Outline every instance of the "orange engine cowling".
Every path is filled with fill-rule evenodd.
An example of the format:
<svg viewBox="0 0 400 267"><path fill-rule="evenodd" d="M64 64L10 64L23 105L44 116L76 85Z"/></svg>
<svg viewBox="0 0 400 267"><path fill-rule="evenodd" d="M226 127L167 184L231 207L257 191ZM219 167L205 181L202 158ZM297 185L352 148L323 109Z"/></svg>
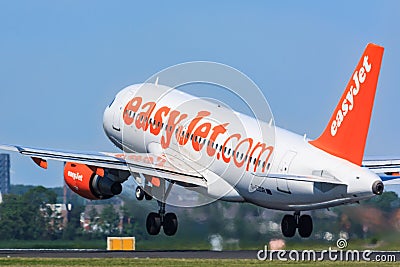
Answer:
<svg viewBox="0 0 400 267"><path fill-rule="evenodd" d="M105 175L104 169L90 166L82 164L67 162L64 168L64 179L66 183L72 191L85 198L94 200L99 199L105 199L110 198L121 193L122 189L121 183L112 180Z"/></svg>

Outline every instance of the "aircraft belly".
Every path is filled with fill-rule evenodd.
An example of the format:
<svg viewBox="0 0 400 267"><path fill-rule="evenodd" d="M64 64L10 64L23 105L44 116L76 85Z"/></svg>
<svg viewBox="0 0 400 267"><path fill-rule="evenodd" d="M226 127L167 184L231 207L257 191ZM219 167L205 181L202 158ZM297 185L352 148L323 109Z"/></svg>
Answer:
<svg viewBox="0 0 400 267"><path fill-rule="evenodd" d="M279 188L276 181L278 180L282 181L284 179L277 179L269 177L264 177L254 176L253 178L249 178L250 183L246 189L248 190L242 190L246 187L242 184L239 184L239 193L243 195L247 201L263 207L282 210L297 210L300 206L302 210L306 210L307 205L311 207L318 207L319 203L324 207L331 206L335 206L342 202L336 200L345 198L347 189L345 185L332 185L328 184L320 185L322 183L290 180L286 181L285 186L287 185L287 191L283 191L282 188ZM348 202L353 200L346 198L347 203Z"/></svg>

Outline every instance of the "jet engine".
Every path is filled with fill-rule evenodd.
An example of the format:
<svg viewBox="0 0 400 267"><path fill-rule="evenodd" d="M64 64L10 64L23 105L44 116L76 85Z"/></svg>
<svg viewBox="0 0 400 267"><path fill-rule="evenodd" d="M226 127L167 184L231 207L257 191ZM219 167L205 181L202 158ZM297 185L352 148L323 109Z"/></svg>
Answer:
<svg viewBox="0 0 400 267"><path fill-rule="evenodd" d="M119 170L111 170L70 162L66 162L64 169L64 180L71 190L84 198L94 200L110 198L121 193L122 189L121 182L125 181L129 176L129 172L126 176L123 172L122 179L118 174ZM117 172L115 175L112 171Z"/></svg>

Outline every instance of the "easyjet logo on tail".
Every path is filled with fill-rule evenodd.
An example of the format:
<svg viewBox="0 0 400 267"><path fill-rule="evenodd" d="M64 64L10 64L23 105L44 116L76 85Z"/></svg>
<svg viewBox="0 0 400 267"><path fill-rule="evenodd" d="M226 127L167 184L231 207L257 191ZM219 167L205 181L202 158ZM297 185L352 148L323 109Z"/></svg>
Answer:
<svg viewBox="0 0 400 267"><path fill-rule="evenodd" d="M360 166L362 162L374 101L384 49L383 47L370 43L367 46L356 66L332 115L327 126L318 139L309 142L314 146L328 153L349 161Z"/></svg>
<svg viewBox="0 0 400 267"><path fill-rule="evenodd" d="M336 115L336 119L333 120L331 126L331 136L335 136L343 122L349 112L353 110L355 102L354 100L360 90L360 86L365 82L367 75L371 70L372 64L368 62L368 55L366 55L363 60L363 64L360 69L355 71L352 78L354 85L351 86L344 99L341 106Z"/></svg>

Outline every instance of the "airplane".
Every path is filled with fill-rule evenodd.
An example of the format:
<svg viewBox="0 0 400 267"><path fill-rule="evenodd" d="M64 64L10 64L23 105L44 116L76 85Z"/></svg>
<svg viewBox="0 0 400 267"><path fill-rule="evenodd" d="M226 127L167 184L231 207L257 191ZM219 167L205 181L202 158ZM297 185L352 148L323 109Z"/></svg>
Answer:
<svg viewBox="0 0 400 267"><path fill-rule="evenodd" d="M167 236L173 236L178 230L178 217L172 212L166 213L166 204L173 193L172 188L183 188L217 200L233 202L247 202L264 208L287 211L281 222L281 230L284 237L293 237L297 231L302 238L308 238L313 232L313 222L311 216L302 212L358 202L383 194L385 184L399 179L400 159L392 158L374 158L363 160L364 151L384 49L378 45L370 43L366 47L325 129L319 137L313 140L278 127L272 127L271 122L261 121L215 103L158 83L145 83L128 86L118 93L110 105L105 108L103 119L103 128L110 141L122 151L116 153L96 152L89 153L43 149L14 145L1 145L0 149L17 152L32 159L40 167L47 168L48 160L64 161L64 182L77 194L88 199L106 199L122 193L122 183L132 175L138 184L135 194L138 200L155 198L159 206L158 212L149 213L146 220L147 232L151 235L158 235L162 229Z"/></svg>

